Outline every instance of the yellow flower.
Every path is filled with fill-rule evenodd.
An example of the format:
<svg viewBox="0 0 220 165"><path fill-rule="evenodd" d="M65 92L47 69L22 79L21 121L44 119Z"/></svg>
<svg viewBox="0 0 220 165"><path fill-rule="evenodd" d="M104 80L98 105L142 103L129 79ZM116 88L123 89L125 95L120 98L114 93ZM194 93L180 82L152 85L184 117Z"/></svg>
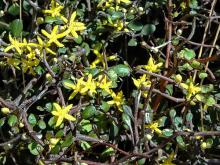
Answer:
<svg viewBox="0 0 220 165"><path fill-rule="evenodd" d="M47 42L49 46L51 43L55 43L58 47L63 47L64 45L57 40L64 37L68 34L68 31L65 31L59 34L58 33L58 25L56 25L53 29L51 33L52 34L47 33L44 29L41 30L42 34L46 36L49 40L49 41Z"/></svg>
<svg viewBox="0 0 220 165"><path fill-rule="evenodd" d="M148 79L147 81L147 76L148 75L144 74L138 79L136 79L132 78L133 81L135 86L139 89L141 89L142 85L146 87L150 87L151 85L151 83Z"/></svg>
<svg viewBox="0 0 220 165"><path fill-rule="evenodd" d="M106 102L110 105L116 105L119 111L123 112L122 108L122 104L123 105L125 101L123 96L123 92L122 91L118 92L117 96L112 90L111 92L111 98L112 96L113 100L109 101Z"/></svg>
<svg viewBox="0 0 220 165"><path fill-rule="evenodd" d="M174 158L174 154L175 154L172 150L172 153L167 157L169 158L165 159L161 165L176 165L173 163L172 162Z"/></svg>
<svg viewBox="0 0 220 165"><path fill-rule="evenodd" d="M63 84L65 85L63 86L65 86L72 89L73 91L71 95L70 95L68 99L70 100L74 98L76 94L78 94L82 89L85 83L83 80L84 77L80 77L82 78L78 79L76 84L70 83L65 81Z"/></svg>
<svg viewBox="0 0 220 165"><path fill-rule="evenodd" d="M102 74L99 78L99 83L98 81L97 86L106 92L110 94L111 93L110 89L112 86L112 81L107 81L107 76L105 75L102 76Z"/></svg>
<svg viewBox="0 0 220 165"><path fill-rule="evenodd" d="M135 86L138 88L136 89L141 89L142 86L146 87L150 87L151 85L151 81L148 80L147 78L148 78L146 74L144 74L138 79L136 79L132 78L133 81ZM148 91L143 91L143 97L145 97L145 99L148 95Z"/></svg>
<svg viewBox="0 0 220 165"><path fill-rule="evenodd" d="M53 17L60 17L66 24L68 20L60 13L61 11L64 7L55 1L56 0L51 0L51 5L49 10L42 10L43 13L48 14L49 14Z"/></svg>
<svg viewBox="0 0 220 165"><path fill-rule="evenodd" d="M40 62L40 60L36 58L32 58L34 59L22 59L21 62L22 69L24 72L25 74L28 70L29 68L29 71L33 76L35 73L33 69L34 66L38 66L38 65Z"/></svg>
<svg viewBox="0 0 220 165"><path fill-rule="evenodd" d="M50 44L45 44L42 39L38 36L37 35L38 45L39 49L40 47L40 52L42 52L42 49L45 48L46 52L51 53L51 54L56 55L56 53L49 48Z"/></svg>
<svg viewBox="0 0 220 165"><path fill-rule="evenodd" d="M9 40L11 44L3 50L5 51L3 52L7 52L12 49L15 48L16 51L20 54L22 54L22 49L21 49L24 45L24 43L20 42L15 39L14 40L10 34L9 35Z"/></svg>
<svg viewBox="0 0 220 165"><path fill-rule="evenodd" d="M88 92L89 95L92 96L93 96L94 93L98 93L96 91L96 84L94 80L92 78L92 74L90 74L89 73L88 78L87 82L83 85L85 86L81 89L80 93L84 95Z"/></svg>
<svg viewBox="0 0 220 165"><path fill-rule="evenodd" d="M69 105L65 107L60 108L62 107L58 104L57 103L53 103L53 111L51 112L56 118L57 116L57 121L55 126L57 127L61 125L64 119L70 120L71 121L75 121L76 119L76 118L68 114L68 113L72 107L72 104Z"/></svg>
<svg viewBox="0 0 220 165"><path fill-rule="evenodd" d="M94 49L93 52L96 56L96 57L95 61L92 62L91 67L92 68L96 68L97 64L102 63L103 67L107 67L106 66L104 58L104 55L100 53L97 49ZM106 57L107 61L110 61L118 59L117 58L117 56L116 55L113 55Z"/></svg>
<svg viewBox="0 0 220 165"><path fill-rule="evenodd" d="M76 31L82 31L86 29L85 24L81 22L76 22L74 21L76 16L76 12L73 12L70 18L69 25L68 24L68 29L67 31L72 34L73 37L78 38L78 33L77 35Z"/></svg>
<svg viewBox="0 0 220 165"><path fill-rule="evenodd" d="M150 72L159 72L160 71L160 67L164 64L161 62L157 64L155 63L154 59L150 56L149 60L148 61L147 65L145 65L142 67Z"/></svg>
<svg viewBox="0 0 220 165"><path fill-rule="evenodd" d="M195 95L197 96L195 96L197 100L201 100L200 97L200 95L197 95L201 90L201 88L196 85L194 85L192 78L191 76L190 79L187 80L186 83L180 83L180 86L186 90L187 92L186 99L189 100L190 100L190 98L194 95Z"/></svg>
<svg viewBox="0 0 220 165"><path fill-rule="evenodd" d="M158 135L162 135L162 131L158 128L159 126L159 125L158 121L156 121L152 123L145 126L145 128L150 128L153 134L155 131Z"/></svg>
<svg viewBox="0 0 220 165"><path fill-rule="evenodd" d="M60 138L50 138L49 143L49 148L50 150L56 146L56 145L60 140Z"/></svg>

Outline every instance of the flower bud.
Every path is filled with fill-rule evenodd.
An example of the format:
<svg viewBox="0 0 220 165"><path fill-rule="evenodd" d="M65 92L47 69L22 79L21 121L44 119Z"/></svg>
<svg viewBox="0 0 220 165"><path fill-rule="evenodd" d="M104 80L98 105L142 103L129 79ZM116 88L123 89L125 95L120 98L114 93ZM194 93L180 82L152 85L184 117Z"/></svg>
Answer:
<svg viewBox="0 0 220 165"><path fill-rule="evenodd" d="M207 148L207 143L206 142L202 142L200 146L202 150L208 149Z"/></svg>
<svg viewBox="0 0 220 165"><path fill-rule="evenodd" d="M47 73L46 75L46 79L51 82L53 78L52 78L51 74Z"/></svg>
<svg viewBox="0 0 220 165"><path fill-rule="evenodd" d="M182 76L179 74L178 73L175 77L175 81L178 83L180 83L182 80Z"/></svg>
<svg viewBox="0 0 220 165"><path fill-rule="evenodd" d="M147 141L148 139L148 141L152 139L152 135L151 134L147 134L145 137Z"/></svg>
<svg viewBox="0 0 220 165"><path fill-rule="evenodd" d="M3 107L2 109L1 107L1 111L4 115L5 114L11 113L10 112L9 108L5 107Z"/></svg>
<svg viewBox="0 0 220 165"><path fill-rule="evenodd" d="M144 11L143 7L138 7L139 12L143 12Z"/></svg>
<svg viewBox="0 0 220 165"><path fill-rule="evenodd" d="M176 33L179 37L182 33L182 29L178 29Z"/></svg>
<svg viewBox="0 0 220 165"><path fill-rule="evenodd" d="M44 18L42 17L38 17L36 21L38 25L45 23L44 22Z"/></svg>

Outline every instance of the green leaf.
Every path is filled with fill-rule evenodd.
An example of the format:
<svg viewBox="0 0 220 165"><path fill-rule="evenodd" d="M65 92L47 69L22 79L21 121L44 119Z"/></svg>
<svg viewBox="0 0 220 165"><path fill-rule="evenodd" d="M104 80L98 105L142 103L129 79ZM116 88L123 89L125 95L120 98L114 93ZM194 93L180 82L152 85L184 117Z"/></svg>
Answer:
<svg viewBox="0 0 220 165"><path fill-rule="evenodd" d="M84 151L89 149L90 147L91 149L91 146L88 142L84 141L81 141L80 145Z"/></svg>
<svg viewBox="0 0 220 165"><path fill-rule="evenodd" d="M48 124L51 128L54 124L55 126L56 121L55 117L51 117L48 122Z"/></svg>
<svg viewBox="0 0 220 165"><path fill-rule="evenodd" d="M143 28L141 32L142 35L149 35L153 33L156 29L156 26L153 24L146 24Z"/></svg>
<svg viewBox="0 0 220 165"><path fill-rule="evenodd" d="M132 128L131 124L131 120L129 116L130 115L128 115L124 113L122 115L122 119L125 124L131 129Z"/></svg>
<svg viewBox="0 0 220 165"><path fill-rule="evenodd" d="M48 112L51 112L53 107L52 103L49 102L48 104L47 102L45 106Z"/></svg>
<svg viewBox="0 0 220 165"><path fill-rule="evenodd" d="M123 112L125 112L130 118L134 119L134 117L130 106L126 105L124 105L122 106Z"/></svg>
<svg viewBox="0 0 220 165"><path fill-rule="evenodd" d="M213 96L209 96L206 101L206 105L211 106L214 104L216 104L216 102Z"/></svg>
<svg viewBox="0 0 220 165"><path fill-rule="evenodd" d="M194 50L186 48L185 48L179 52L178 55L180 58L184 58L188 60L189 60L193 59L196 55L194 51Z"/></svg>
<svg viewBox="0 0 220 165"><path fill-rule="evenodd" d="M0 127L2 127L4 125L5 121L6 118L4 117L0 119Z"/></svg>
<svg viewBox="0 0 220 165"><path fill-rule="evenodd" d="M110 106L107 102L103 101L101 101L101 106L100 107L104 112L108 112L110 108Z"/></svg>
<svg viewBox="0 0 220 165"><path fill-rule="evenodd" d="M16 19L12 21L9 26L10 28L10 30L13 36L16 37L21 37L22 35L23 26L23 22L19 19Z"/></svg>
<svg viewBox="0 0 220 165"><path fill-rule="evenodd" d="M64 22L58 17L46 16L45 19L45 23L49 24L53 24L53 23L57 24L61 24Z"/></svg>
<svg viewBox="0 0 220 165"><path fill-rule="evenodd" d="M82 115L83 119L87 119L92 117L96 114L96 110L95 106L91 105L89 106L88 106L82 111Z"/></svg>
<svg viewBox="0 0 220 165"><path fill-rule="evenodd" d="M113 69L118 76L122 77L129 76L131 71L129 67L128 66L123 64L121 64L114 66Z"/></svg>
<svg viewBox="0 0 220 165"><path fill-rule="evenodd" d="M64 130L62 130L64 129L60 130L55 134L55 138L62 138L60 137L64 136Z"/></svg>
<svg viewBox="0 0 220 165"><path fill-rule="evenodd" d="M74 40L77 44L81 44L83 40L81 36L76 37L78 38L74 38Z"/></svg>
<svg viewBox="0 0 220 165"><path fill-rule="evenodd" d="M35 155L39 155L43 150L43 147L40 145L34 142L32 144L31 142L28 146L28 148L31 153L31 154Z"/></svg>
<svg viewBox="0 0 220 165"><path fill-rule="evenodd" d="M128 25L129 28L134 31L140 31L143 27L144 26L140 23L142 22L135 21L131 21Z"/></svg>
<svg viewBox="0 0 220 165"><path fill-rule="evenodd" d="M196 0L190 0L189 3L189 7L192 9L197 9L198 7L198 1Z"/></svg>
<svg viewBox="0 0 220 165"><path fill-rule="evenodd" d="M170 117L173 118L176 116L176 110L175 109L171 109L169 113Z"/></svg>
<svg viewBox="0 0 220 165"><path fill-rule="evenodd" d="M187 113L186 117L186 121L191 122L193 118L193 114L190 112L188 113Z"/></svg>
<svg viewBox="0 0 220 165"><path fill-rule="evenodd" d="M123 18L123 13L118 11L114 12L113 13L111 16L111 20L115 21L113 20L119 20L117 19Z"/></svg>
<svg viewBox="0 0 220 165"><path fill-rule="evenodd" d="M137 46L137 43L136 39L133 38L129 40L128 45L129 46Z"/></svg>
<svg viewBox="0 0 220 165"><path fill-rule="evenodd" d="M39 120L38 123L39 128L41 129L45 129L46 128L46 124L43 120Z"/></svg>
<svg viewBox="0 0 220 165"><path fill-rule="evenodd" d="M204 93L208 93L213 91L214 89L214 85L213 84L210 84L206 85L202 85L201 88L201 92Z"/></svg>
<svg viewBox="0 0 220 165"><path fill-rule="evenodd" d="M73 137L71 131L66 137L64 141L61 145L61 148L68 147L73 143Z"/></svg>
<svg viewBox="0 0 220 165"><path fill-rule="evenodd" d="M84 131L88 133L89 132L92 130L92 125L89 120L85 120L83 119L80 123L80 125L82 129L82 131Z"/></svg>
<svg viewBox="0 0 220 165"><path fill-rule="evenodd" d="M18 120L17 116L13 115L10 115L8 119L8 122L7 122L9 126L13 127L14 125L15 127L15 123L16 124Z"/></svg>
<svg viewBox="0 0 220 165"><path fill-rule="evenodd" d="M117 73L111 68L110 71L109 69L107 73L111 80L111 81L115 82L113 81L117 81L118 77Z"/></svg>
<svg viewBox="0 0 220 165"><path fill-rule="evenodd" d="M70 87L74 85L74 83L70 80L67 79L62 81L63 86L67 89L73 89Z"/></svg>
<svg viewBox="0 0 220 165"><path fill-rule="evenodd" d="M199 77L200 79L204 79L209 76L208 75L208 74L204 72L200 72L202 73L199 73Z"/></svg>
<svg viewBox="0 0 220 165"><path fill-rule="evenodd" d="M164 136L169 137L173 135L173 130L169 129L163 129L162 132Z"/></svg>
<svg viewBox="0 0 220 165"><path fill-rule="evenodd" d="M185 142L183 140L182 136L177 136L176 139L177 143L182 147L185 147Z"/></svg>
<svg viewBox="0 0 220 165"><path fill-rule="evenodd" d="M81 44L81 48L84 48L86 52L86 55L89 55L90 51L90 47L88 43L84 42Z"/></svg>
<svg viewBox="0 0 220 165"><path fill-rule="evenodd" d="M110 156L114 154L115 153L113 148L111 147L107 147L101 154L101 155L106 156Z"/></svg>
<svg viewBox="0 0 220 165"><path fill-rule="evenodd" d="M34 114L31 113L28 118L28 122L32 125L33 125L33 126L37 124L37 120Z"/></svg>
<svg viewBox="0 0 220 165"><path fill-rule="evenodd" d="M19 15L20 9L18 4L16 3L12 4L8 9L8 13L14 16L15 16Z"/></svg>
<svg viewBox="0 0 220 165"><path fill-rule="evenodd" d="M167 116L163 116L159 118L158 122L160 127L164 127L165 125L166 120L167 122L168 117Z"/></svg>
<svg viewBox="0 0 220 165"><path fill-rule="evenodd" d="M119 128L118 127L115 123L116 122L112 122L112 124L110 128L110 135L114 137L113 138L117 136L119 132Z"/></svg>

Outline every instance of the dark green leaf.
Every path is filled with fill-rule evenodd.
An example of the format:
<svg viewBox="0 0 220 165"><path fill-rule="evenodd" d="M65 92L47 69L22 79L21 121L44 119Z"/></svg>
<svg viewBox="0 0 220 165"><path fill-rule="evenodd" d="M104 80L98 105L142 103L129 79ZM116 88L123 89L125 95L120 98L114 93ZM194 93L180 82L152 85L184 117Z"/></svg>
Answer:
<svg viewBox="0 0 220 165"><path fill-rule="evenodd" d="M96 111L96 110L95 106L91 105L89 106L88 106L82 111L82 115L83 119L87 119L93 117L95 115Z"/></svg>
<svg viewBox="0 0 220 165"><path fill-rule="evenodd" d="M133 38L129 40L128 45L129 46L137 46L137 43L136 39Z"/></svg>
<svg viewBox="0 0 220 165"><path fill-rule="evenodd" d="M108 112L109 108L110 110L110 105L106 102L105 101L101 101L101 106L100 107L104 112Z"/></svg>
<svg viewBox="0 0 220 165"><path fill-rule="evenodd" d="M38 123L39 128L41 129L45 129L46 128L46 124L43 120L39 120Z"/></svg>
<svg viewBox="0 0 220 165"><path fill-rule="evenodd" d="M134 31L140 31L143 27L144 26L140 23L142 22L135 21L131 21L128 25L129 28Z"/></svg>
<svg viewBox="0 0 220 165"><path fill-rule="evenodd" d="M18 4L17 3L13 3L8 9L8 13L14 16L15 16L19 15L20 9Z"/></svg>
<svg viewBox="0 0 220 165"><path fill-rule="evenodd" d="M19 19L16 19L12 21L9 26L10 26L10 30L13 36L16 37L21 37L22 35L23 26L23 22Z"/></svg>
<svg viewBox="0 0 220 165"><path fill-rule="evenodd" d="M37 124L37 120L34 114L31 113L28 118L28 122L32 125L36 125Z"/></svg>
<svg viewBox="0 0 220 165"><path fill-rule="evenodd" d="M169 137L173 135L173 130L169 129L163 129L162 133L163 133L164 136Z"/></svg>
<svg viewBox="0 0 220 165"><path fill-rule="evenodd" d="M188 122L191 122L193 118L193 115L190 111L188 114L187 112L186 119Z"/></svg>
<svg viewBox="0 0 220 165"><path fill-rule="evenodd" d="M12 127L12 126L16 126L14 125L16 124L18 120L17 116L14 115L10 115L8 119L8 125Z"/></svg>
<svg viewBox="0 0 220 165"><path fill-rule="evenodd" d="M72 133L69 133L66 137L64 141L61 145L61 148L68 147L73 143L73 138Z"/></svg>
<svg viewBox="0 0 220 165"><path fill-rule="evenodd" d="M129 67L128 66L123 64L121 64L114 66L113 69L118 76L122 77L129 76L131 71Z"/></svg>
<svg viewBox="0 0 220 165"><path fill-rule="evenodd" d="M41 151L42 152L43 151L43 147L40 145L34 142L32 144L31 142L28 146L28 148L31 153L31 154L35 155L39 155Z"/></svg>
<svg viewBox="0 0 220 165"><path fill-rule="evenodd" d="M142 35L149 35L153 33L156 29L156 26L153 24L146 24L143 28L141 32Z"/></svg>

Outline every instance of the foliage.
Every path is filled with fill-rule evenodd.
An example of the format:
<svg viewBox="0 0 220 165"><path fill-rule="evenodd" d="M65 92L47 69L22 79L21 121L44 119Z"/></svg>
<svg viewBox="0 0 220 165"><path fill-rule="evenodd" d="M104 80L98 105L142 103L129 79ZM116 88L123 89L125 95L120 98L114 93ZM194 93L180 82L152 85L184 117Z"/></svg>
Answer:
<svg viewBox="0 0 220 165"><path fill-rule="evenodd" d="M65 162L69 164L96 164L100 163L109 164L184 164L210 164L219 157L220 134L219 109L220 92L218 83L220 74L219 65L219 17L215 17L218 10L219 1L179 0L175 1L169 0L148 1L140 0L57 0L17 0L9 1L3 0L0 4L0 93L0 160L1 164L61 164Z"/></svg>

